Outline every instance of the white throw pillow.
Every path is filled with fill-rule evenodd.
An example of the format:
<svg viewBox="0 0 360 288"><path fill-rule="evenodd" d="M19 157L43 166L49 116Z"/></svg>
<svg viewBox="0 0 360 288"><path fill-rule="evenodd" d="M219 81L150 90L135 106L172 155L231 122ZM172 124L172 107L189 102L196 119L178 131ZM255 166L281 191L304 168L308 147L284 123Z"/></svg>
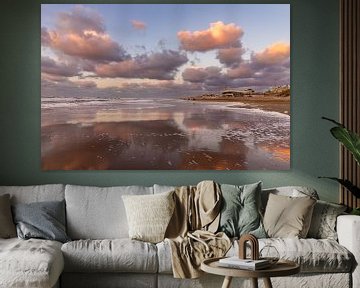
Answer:
<svg viewBox="0 0 360 288"><path fill-rule="evenodd" d="M152 195L126 195L122 196L126 212L129 229L129 238L154 243L161 242L164 238L165 233L173 213L175 205L175 202L173 196L174 191Z"/></svg>

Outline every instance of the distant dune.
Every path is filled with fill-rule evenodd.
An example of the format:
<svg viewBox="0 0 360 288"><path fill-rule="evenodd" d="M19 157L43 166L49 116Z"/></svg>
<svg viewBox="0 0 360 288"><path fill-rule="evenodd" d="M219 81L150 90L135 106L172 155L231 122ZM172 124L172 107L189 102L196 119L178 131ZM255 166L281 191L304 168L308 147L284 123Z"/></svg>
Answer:
<svg viewBox="0 0 360 288"><path fill-rule="evenodd" d="M183 100L200 101L233 101L250 102L248 101L255 102L290 102L290 88L289 84L284 86L280 86L272 88L264 92L259 92L252 89L238 90L226 90L221 92L217 94L213 93L209 93L196 96L182 97Z"/></svg>

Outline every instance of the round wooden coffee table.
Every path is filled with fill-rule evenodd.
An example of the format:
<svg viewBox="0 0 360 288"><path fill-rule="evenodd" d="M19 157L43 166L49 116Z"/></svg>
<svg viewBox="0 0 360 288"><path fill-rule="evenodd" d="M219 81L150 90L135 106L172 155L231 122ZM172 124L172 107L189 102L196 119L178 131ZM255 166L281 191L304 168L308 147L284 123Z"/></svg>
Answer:
<svg viewBox="0 0 360 288"><path fill-rule="evenodd" d="M219 266L218 260L222 258L212 258L203 261L201 265L201 270L211 274L221 275L225 277L222 288L229 288L233 277L252 278L253 288L258 288L258 278L263 278L264 282L266 288L272 288L270 277L274 277L287 276L299 273L300 271L300 266L294 262L286 260L280 260L269 268L260 270L248 270L232 268L225 267Z"/></svg>

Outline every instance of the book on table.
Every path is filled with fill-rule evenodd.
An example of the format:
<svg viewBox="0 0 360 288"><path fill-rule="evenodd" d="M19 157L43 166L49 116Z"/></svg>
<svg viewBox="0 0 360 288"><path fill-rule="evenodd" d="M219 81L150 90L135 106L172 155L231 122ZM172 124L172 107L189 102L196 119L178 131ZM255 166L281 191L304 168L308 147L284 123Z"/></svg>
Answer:
<svg viewBox="0 0 360 288"><path fill-rule="evenodd" d="M219 260L219 266L231 268L243 269L252 270L258 270L267 268L271 266L271 264L269 260L263 259L256 260L246 259L241 259L237 256L232 256L234 257L223 258Z"/></svg>

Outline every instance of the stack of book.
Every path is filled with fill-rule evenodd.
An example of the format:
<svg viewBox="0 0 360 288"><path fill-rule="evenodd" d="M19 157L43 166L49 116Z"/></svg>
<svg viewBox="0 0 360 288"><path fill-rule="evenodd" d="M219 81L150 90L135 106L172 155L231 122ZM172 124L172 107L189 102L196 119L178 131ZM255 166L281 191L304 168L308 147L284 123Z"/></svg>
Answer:
<svg viewBox="0 0 360 288"><path fill-rule="evenodd" d="M243 269L250 270L258 270L267 268L271 266L271 262L269 260L265 259L256 260L246 259L241 259L237 256L232 257L219 259L219 266L231 268Z"/></svg>

